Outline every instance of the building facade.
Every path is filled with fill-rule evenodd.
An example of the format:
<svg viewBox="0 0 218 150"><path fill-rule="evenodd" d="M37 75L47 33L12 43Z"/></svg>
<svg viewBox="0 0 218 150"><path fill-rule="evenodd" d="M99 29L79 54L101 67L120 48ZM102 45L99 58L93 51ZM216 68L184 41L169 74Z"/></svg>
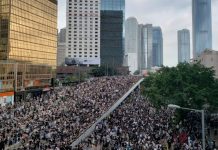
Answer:
<svg viewBox="0 0 218 150"><path fill-rule="evenodd" d="M152 53L153 57L152 60L153 58L153 62L152 66L156 66L159 67L163 65L163 40L162 31L160 27L153 27L153 42L152 40L153 44Z"/></svg>
<svg viewBox="0 0 218 150"><path fill-rule="evenodd" d="M58 42L61 43L66 43L66 28L62 28L59 33L58 36Z"/></svg>
<svg viewBox="0 0 218 150"><path fill-rule="evenodd" d="M123 66L124 48L124 30L125 8L125 0L101 0L101 47L100 45L101 49L100 55L101 59L101 65Z"/></svg>
<svg viewBox="0 0 218 150"><path fill-rule="evenodd" d="M211 6L211 0L192 0L192 17L193 35L193 57L195 58L199 56L205 49L212 49L212 25Z"/></svg>
<svg viewBox="0 0 218 150"><path fill-rule="evenodd" d="M141 57L142 55L141 60L141 67L139 68L144 69L151 69L151 68L153 65L153 51L152 53L153 49L153 28L152 24L147 24L143 26L142 31L142 44Z"/></svg>
<svg viewBox="0 0 218 150"><path fill-rule="evenodd" d="M210 50L205 50L205 51L201 53L201 55L195 60L200 61L200 63L206 67L211 68L209 67L213 67L213 68L215 72L215 77L218 78L218 51Z"/></svg>
<svg viewBox="0 0 218 150"><path fill-rule="evenodd" d="M142 57L143 59L142 55L143 49L142 51L143 43L142 41L144 40L142 39L143 35L142 37L143 33L142 35L143 31L142 33L143 27L144 25L143 24L139 24L138 29L138 69L141 74L142 68Z"/></svg>
<svg viewBox="0 0 218 150"><path fill-rule="evenodd" d="M77 0L67 0L67 25L66 30L67 36L66 40L67 44L66 49L66 56L67 60L66 63L90 65L100 65L100 0L85 1Z"/></svg>
<svg viewBox="0 0 218 150"><path fill-rule="evenodd" d="M129 66L130 71L132 74L137 70L138 70L138 37L138 23L136 18L132 17L129 17L125 22L125 57L124 57L126 64L123 65Z"/></svg>
<svg viewBox="0 0 218 150"><path fill-rule="evenodd" d="M51 86L51 81L53 77L53 69L56 68L57 44L57 1L55 0L0 0L0 105L5 105L5 102L12 103L13 105L14 98L20 94L34 89L35 90L42 89L48 86Z"/></svg>
<svg viewBox="0 0 218 150"><path fill-rule="evenodd" d="M55 67L56 66L57 42L57 0L40 0L36 1L32 0L1 0L0 7L0 60L6 60L36 64L44 64Z"/></svg>
<svg viewBox="0 0 218 150"><path fill-rule="evenodd" d="M177 34L178 38L178 62L180 63L184 62L188 62L189 63L191 58L190 57L190 33L188 29L182 29L184 30L179 30Z"/></svg>
<svg viewBox="0 0 218 150"><path fill-rule="evenodd" d="M57 66L60 66L65 64L66 47L66 28L62 28L64 29L61 29L58 35L58 41L57 56Z"/></svg>

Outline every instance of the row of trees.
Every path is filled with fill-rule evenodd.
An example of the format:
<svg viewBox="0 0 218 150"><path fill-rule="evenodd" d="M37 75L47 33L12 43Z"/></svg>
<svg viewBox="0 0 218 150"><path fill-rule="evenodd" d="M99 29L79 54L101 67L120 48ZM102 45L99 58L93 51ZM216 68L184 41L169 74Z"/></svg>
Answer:
<svg viewBox="0 0 218 150"><path fill-rule="evenodd" d="M165 106L169 104L175 104L180 106L198 109L207 108L212 111L218 110L218 80L214 79L215 71L211 68L207 68L200 64L199 63L195 64L182 63L174 67L170 68L168 67L164 67L157 72L152 74L144 80L142 87L143 87L143 93L156 107Z"/></svg>

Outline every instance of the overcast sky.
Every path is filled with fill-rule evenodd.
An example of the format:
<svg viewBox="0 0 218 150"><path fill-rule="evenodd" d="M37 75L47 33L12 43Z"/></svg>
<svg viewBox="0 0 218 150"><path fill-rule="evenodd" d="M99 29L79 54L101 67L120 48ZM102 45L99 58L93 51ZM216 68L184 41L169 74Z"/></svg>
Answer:
<svg viewBox="0 0 218 150"><path fill-rule="evenodd" d="M170 66L174 66L178 63L177 58L178 53L177 42L177 30L185 28L189 29L191 33L192 27L192 19L191 0L126 0L126 18L133 17L137 18L138 22L143 24L150 23L155 26L159 26L162 28L164 44L164 65ZM218 51L218 0L212 0L212 8L213 42L213 49ZM59 0L58 13L58 29L62 28L66 26L66 0ZM191 42L192 44L192 39Z"/></svg>

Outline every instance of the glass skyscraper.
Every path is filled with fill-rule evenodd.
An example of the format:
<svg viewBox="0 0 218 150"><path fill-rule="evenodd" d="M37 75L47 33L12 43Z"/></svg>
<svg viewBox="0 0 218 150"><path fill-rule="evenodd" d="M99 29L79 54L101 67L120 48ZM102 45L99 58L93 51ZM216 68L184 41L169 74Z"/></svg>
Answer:
<svg viewBox="0 0 218 150"><path fill-rule="evenodd" d="M101 0L101 24L100 28L101 32L100 31L101 36L100 43L101 47L100 51L101 65L107 65L120 66L123 64L124 50L124 33L123 33L125 14L125 0Z"/></svg>
<svg viewBox="0 0 218 150"><path fill-rule="evenodd" d="M192 7L193 31L193 57L195 58L199 56L205 49L212 49L212 26L211 7L211 0L192 0Z"/></svg>
<svg viewBox="0 0 218 150"><path fill-rule="evenodd" d="M141 57L142 55L141 60L141 67L139 68L144 69L151 69L153 65L153 55L152 51L153 47L153 28L152 24L147 24L143 26L142 31L142 46Z"/></svg>
<svg viewBox="0 0 218 150"><path fill-rule="evenodd" d="M117 11L118 10L122 10L124 13L125 9L125 0L101 0L101 10L113 10Z"/></svg>
<svg viewBox="0 0 218 150"><path fill-rule="evenodd" d="M124 65L129 66L129 69L132 74L138 69L138 24L137 19L133 17L129 17L125 22L125 54L124 61L125 61Z"/></svg>
<svg viewBox="0 0 218 150"><path fill-rule="evenodd" d="M179 30L178 33L178 61L179 63L184 62L190 62L190 34L189 30L185 29L181 30Z"/></svg>
<svg viewBox="0 0 218 150"><path fill-rule="evenodd" d="M153 66L158 66L159 68L162 64L163 66L163 42L162 31L160 27L153 27L153 49L152 53L153 57Z"/></svg>
<svg viewBox="0 0 218 150"><path fill-rule="evenodd" d="M4 0L0 0L0 60L9 60L19 62L26 62L34 64L44 64L55 67L56 66L57 36L57 0Z"/></svg>

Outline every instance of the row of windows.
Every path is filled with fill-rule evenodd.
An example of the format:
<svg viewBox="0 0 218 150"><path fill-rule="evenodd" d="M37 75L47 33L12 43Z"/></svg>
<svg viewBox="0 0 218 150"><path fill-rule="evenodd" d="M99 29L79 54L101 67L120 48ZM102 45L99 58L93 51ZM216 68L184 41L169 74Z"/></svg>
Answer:
<svg viewBox="0 0 218 150"><path fill-rule="evenodd" d="M10 36L10 38L19 40L24 41L28 43L32 43L40 45L42 45L50 47L56 47L57 43L56 45L56 41L52 41L44 39L30 35L25 34L13 31L11 31Z"/></svg>
<svg viewBox="0 0 218 150"><path fill-rule="evenodd" d="M52 28L47 26L44 26L33 21L19 17L20 16L15 16L13 17L18 19L11 19L11 24L12 24L17 27L14 28L22 28L22 26L27 27L24 29L32 29L38 31L42 31L42 34L48 33L46 34L51 35L55 35L55 37L57 33L55 32L57 32L56 28ZM12 14L11 16L13 16ZM30 33L32 33L31 31Z"/></svg>
<svg viewBox="0 0 218 150"><path fill-rule="evenodd" d="M11 18L17 21L18 22L26 23L24 22L29 21L35 22L34 23L38 26L47 26L52 28L56 28L57 24L57 20L55 18L53 21L49 21L47 18L49 17L43 18L42 18L33 14L29 12L24 11L26 10L22 10L18 8L16 8L14 7L11 12L13 14L15 14L13 15L18 17L16 18ZM23 20L20 20L21 19Z"/></svg>
<svg viewBox="0 0 218 150"><path fill-rule="evenodd" d="M49 31L42 31L31 28L31 26L24 26L17 24L13 22L11 22L10 27L10 29L14 31L19 32L33 36L39 37L43 39L43 40L46 39L50 41L54 41L56 42L57 40L55 32L53 32L53 36L50 32L49 34Z"/></svg>
<svg viewBox="0 0 218 150"><path fill-rule="evenodd" d="M74 3L74 7L88 6L94 7L92 6L97 7L100 5L98 3L92 4L94 3ZM69 3L69 8L72 8L72 3Z"/></svg>
<svg viewBox="0 0 218 150"><path fill-rule="evenodd" d="M74 54L78 54L76 53L81 54L88 54L88 52L78 52L74 51ZM68 51L69 54L71 54L71 51ZM94 52L96 53L93 53L94 54L98 54L98 52ZM91 53L93 52L89 52L89 54L93 54Z"/></svg>
<svg viewBox="0 0 218 150"><path fill-rule="evenodd" d="M36 43L31 43L23 41L20 41L16 39L10 39L10 46L13 47L19 48L25 50L25 49L30 50L33 52L33 55L35 51L41 52L54 53L56 52L56 47L52 47L44 45L34 44Z"/></svg>
<svg viewBox="0 0 218 150"><path fill-rule="evenodd" d="M100 1L98 0L94 0L96 1L90 0L69 0L69 3L73 3L71 2L78 3L76 2L81 3L88 3L86 2L93 3L93 2L97 3Z"/></svg>
<svg viewBox="0 0 218 150"><path fill-rule="evenodd" d="M89 50L90 52L95 50L96 51L100 50L98 48L92 49L92 47L88 48L90 49L85 48L81 48L83 46L78 47L80 48L75 48L76 47L75 44L73 49L70 48L71 46L72 45L68 46L68 48L69 46L68 51L73 51L71 50L78 51L84 51L82 50L86 51Z"/></svg>
<svg viewBox="0 0 218 150"><path fill-rule="evenodd" d="M99 17L99 14L97 13L87 13L89 14L85 13L78 12L80 13L74 12L75 13L69 12L68 16L70 17L73 16L86 17Z"/></svg>
<svg viewBox="0 0 218 150"><path fill-rule="evenodd" d="M89 42L93 43L91 42L93 41L98 41L100 39L96 38L95 39L91 38L87 38L75 37L74 39L75 41L82 40ZM69 40L72 40L70 37Z"/></svg>
<svg viewBox="0 0 218 150"><path fill-rule="evenodd" d="M98 45L84 45L86 44L82 45L76 45L75 43L74 47L77 47L80 49L78 50L82 50L82 46L84 49L85 50L87 50L87 47L90 47L91 49L88 50L92 51L92 48L96 48L95 49L95 50L99 50L97 48L100 46ZM68 47L71 47L73 45L68 45ZM71 50L71 48L68 49ZM76 49L77 48L75 48L75 49Z"/></svg>
<svg viewBox="0 0 218 150"><path fill-rule="evenodd" d="M50 14L50 10L52 9L41 10L36 8L31 5L26 5L28 4L24 3L20 6L16 5L12 5L12 12L13 10L13 9L18 8L20 12L22 10L26 12L26 13L30 13L34 15L35 16L42 18L44 18L51 21L55 20L56 17L57 19L57 15L53 14ZM55 11L54 12L55 14Z"/></svg>
<svg viewBox="0 0 218 150"><path fill-rule="evenodd" d="M5 6L0 6L1 10L0 13L9 13L9 5L3 5Z"/></svg>
<svg viewBox="0 0 218 150"><path fill-rule="evenodd" d="M23 7L25 7L21 5L27 4L33 7L38 9L39 10L45 11L45 12L50 14L52 15L56 15L57 13L56 14L57 10L57 5L52 3L48 0L12 0L12 5L19 6L20 8Z"/></svg>
<svg viewBox="0 0 218 150"><path fill-rule="evenodd" d="M43 40L45 44L46 43L50 42L52 43L56 43L57 41L56 36L54 35L50 35L47 33L40 31L34 30L30 28L23 26L18 26L17 24L11 23L11 35L13 36L14 33L15 38L19 39L26 38L28 40L29 38L29 40L33 39L38 41L37 39Z"/></svg>
<svg viewBox="0 0 218 150"><path fill-rule="evenodd" d="M53 53L38 51L33 51L29 49L25 49L14 47L9 48L11 49L10 54L11 55L17 56L21 56L25 57L34 56L38 58L51 59L53 59L53 56L57 55L55 54L57 53Z"/></svg>
<svg viewBox="0 0 218 150"><path fill-rule="evenodd" d="M34 64L40 64L38 63L42 64L46 64L49 65L54 66L56 65L56 55L51 57L43 58L34 57L34 55L28 56L30 57L24 57L23 55L19 56L20 55L11 55L10 54L9 59L14 60L24 61L31 62ZM55 59L51 59L54 58L55 58Z"/></svg>
<svg viewBox="0 0 218 150"><path fill-rule="evenodd" d="M74 58L80 57L78 58L88 57L87 55L81 56L83 55L74 55ZM89 57L92 57L98 58L98 56L94 56L90 55ZM68 55L68 57L71 57L71 55Z"/></svg>

